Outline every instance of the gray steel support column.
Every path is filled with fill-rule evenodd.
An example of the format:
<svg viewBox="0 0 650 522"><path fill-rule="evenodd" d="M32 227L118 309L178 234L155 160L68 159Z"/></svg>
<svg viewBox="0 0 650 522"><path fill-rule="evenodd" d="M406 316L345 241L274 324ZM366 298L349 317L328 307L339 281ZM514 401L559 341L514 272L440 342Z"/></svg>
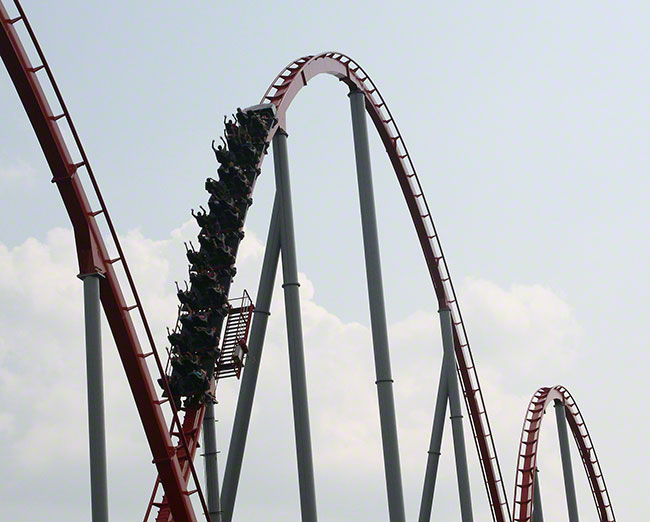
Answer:
<svg viewBox="0 0 650 522"><path fill-rule="evenodd" d="M536 468L535 475L534 492L533 505L532 522L544 522L543 514L541 492L539 477L539 469Z"/></svg>
<svg viewBox="0 0 650 522"><path fill-rule="evenodd" d="M457 475L462 521L467 522L473 522L471 494L469 480L462 414L458 385L453 336L451 312L447 307L439 310L443 343L443 348L445 355L448 392L449 400Z"/></svg>
<svg viewBox="0 0 650 522"><path fill-rule="evenodd" d="M78 276L83 280L84 298L86 353L87 381L90 468L91 487L92 522L108 522L107 470L103 386L103 373L101 331L100 274L87 274Z"/></svg>
<svg viewBox="0 0 650 522"><path fill-rule="evenodd" d="M390 522L405 522L405 513L394 401L384 298L375 207L373 190L367 127L365 112L365 95L359 91L352 91L349 95L350 99L362 227L374 355L385 472Z"/></svg>
<svg viewBox="0 0 650 522"><path fill-rule="evenodd" d="M444 353L441 368L431 437L427 460L420 510L418 522L428 522L430 521L438 468L441 451L441 445L447 408L448 396L447 375L446 368L448 364L445 360L448 354Z"/></svg>
<svg viewBox="0 0 650 522"><path fill-rule="evenodd" d="M249 340L249 351L243 373L229 447L221 495L222 513L223 522L231 522L232 518L248 431L265 336L270 311L273 289L276 276L280 251L280 196L276 193L267 239Z"/></svg>
<svg viewBox="0 0 650 522"><path fill-rule="evenodd" d="M579 522L577 503L574 478L567 430L565 408L562 402L556 400L554 404L556 417L563 473L568 513L570 522Z"/></svg>
<svg viewBox="0 0 650 522"><path fill-rule="evenodd" d="M294 424L297 458L302 522L317 522L317 515L313 463L308 403L299 289L295 240L287 147L287 135L281 128L273 139L273 149L276 184L276 189L280 195L281 201L280 239L282 259L283 281L288 342Z"/></svg>
<svg viewBox="0 0 650 522"><path fill-rule="evenodd" d="M218 470L216 432L215 405L211 401L207 401L203 424L204 453L205 461L205 478L206 484L208 509L211 522L221 522L221 511L219 493L219 483Z"/></svg>

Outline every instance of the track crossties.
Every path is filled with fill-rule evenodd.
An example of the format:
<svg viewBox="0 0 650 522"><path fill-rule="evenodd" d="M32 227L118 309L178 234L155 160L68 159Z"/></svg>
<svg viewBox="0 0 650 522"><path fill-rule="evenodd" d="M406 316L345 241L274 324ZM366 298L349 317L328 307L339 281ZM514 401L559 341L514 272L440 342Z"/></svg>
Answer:
<svg viewBox="0 0 650 522"><path fill-rule="evenodd" d="M461 311L431 212L406 144L386 103L373 81L357 62L340 53L329 52L301 57L282 69L264 95L262 105L225 121L225 142L214 149L219 163L218 180L207 179L208 208L193 214L201 228L197 249L191 244L186 252L190 266L189 286L178 290L180 305L177 325L169 335L171 347L171 375L167 378L130 271L96 179L70 115L47 61L19 1L14 0L19 15L11 17L0 0L0 54L37 136L74 229L80 273L102 273L100 296L158 472L145 520L155 506L159 508L157 521L196 522L190 495L198 491L206 517L207 510L192 462L197 448L206 401L212 400L210 383L219 353L219 335L228 310L227 297L235 270L234 265L253 188L267 148L276 131L286 128L286 113L294 97L315 75L334 75L350 89L364 93L366 108L384 145L410 213L440 308L451 310L456 364L468 411L494 522L512 521L487 411ZM555 400L562 403L587 474L601 522L616 521L596 453L577 405L564 387L541 388L532 399L526 418L520 446L515 495L515 521L530 521L534 488L534 475L540 426L546 406ZM146 360L153 360L163 388L173 401L159 398ZM38 63L32 63L16 29L17 24L23 24ZM133 318L141 320L150 349L143 352ZM99 207L91 208L81 177L84 172ZM103 219L114 245L110 252L98 225ZM116 271L121 266L131 295L124 296ZM168 427L161 407L168 402L172 405L172 428ZM185 398L182 427L176 409ZM162 502L154 501L160 485L166 494ZM48 100L42 85L49 86L55 94ZM195 480L196 490L188 490L190 474ZM65 140L62 129L71 132L72 140Z"/></svg>
<svg viewBox="0 0 650 522"><path fill-rule="evenodd" d="M485 403L465 326L442 247L426 197L404 139L388 106L376 85L360 65L348 56L335 52L327 52L301 57L288 65L276 76L263 97L262 103L273 103L276 107L279 124L270 132L269 141L275 131L286 126L286 113L291 103L301 89L305 87L312 78L320 74L328 74L337 78L352 90L358 90L364 94L366 110L372 120L384 146L395 173L414 226L430 276L439 307L451 309L454 344L458 372L466 403L486 489L488 495L492 517L495 522L509 522L511 518L505 487Z"/></svg>
<svg viewBox="0 0 650 522"><path fill-rule="evenodd" d="M570 427L580 454L594 499L600 522L616 522L610 498L595 450L585 422L575 401L567 389L561 386L539 388L531 400L524 421L518 457L514 501L514 522L530 522L532 518L537 456L541 426L547 407L557 400L563 404L567 422Z"/></svg>

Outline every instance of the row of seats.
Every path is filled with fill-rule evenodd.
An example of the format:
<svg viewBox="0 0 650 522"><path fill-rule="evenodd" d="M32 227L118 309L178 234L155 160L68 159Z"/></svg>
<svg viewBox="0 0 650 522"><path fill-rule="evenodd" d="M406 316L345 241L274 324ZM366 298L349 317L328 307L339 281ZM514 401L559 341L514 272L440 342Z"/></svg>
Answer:
<svg viewBox="0 0 650 522"><path fill-rule="evenodd" d="M193 406L215 399L210 392L210 380L219 357L219 338L224 319L229 314L228 292L236 270L234 265L237 249L244 235L243 224L248 207L252 204L252 186L260 173L259 164L268 147L266 139L270 128L276 123L273 113L267 109L245 112L239 109L233 119L224 119L225 134L220 145L211 144L218 162L218 180L209 177L204 185L210 195L207 210L202 207L193 215L201 229L198 238L199 246L198 251L191 242L186 253L189 264L189 285L185 283L185 289L178 289L177 295L181 304L177 325L167 337L170 343L171 375L167 376L171 393L177 407L181 408L181 398L185 398L184 407Z"/></svg>

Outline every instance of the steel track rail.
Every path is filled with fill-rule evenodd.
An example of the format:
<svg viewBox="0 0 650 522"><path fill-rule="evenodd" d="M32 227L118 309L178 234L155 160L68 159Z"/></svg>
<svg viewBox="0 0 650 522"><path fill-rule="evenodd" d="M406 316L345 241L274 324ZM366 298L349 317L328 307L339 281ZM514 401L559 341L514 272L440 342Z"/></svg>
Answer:
<svg viewBox="0 0 650 522"><path fill-rule="evenodd" d="M182 430L187 442L190 458L185 458L186 454L184 448L179 448L178 455L183 479L185 486L189 481L191 476L192 470L191 466L196 454L199 444L200 434L202 427L206 409L204 403L199 407L186 410L183 420L183 426ZM172 512L169 497L163 487L163 496L160 502L156 502L156 498L158 494L158 490L162 484L160 475L158 475L154 483L153 489L144 517L144 522L148 521L153 513L153 508L158 506L158 512L155 519L156 522L166 522L172 519ZM170 428L170 432L174 431L173 424Z"/></svg>
<svg viewBox="0 0 650 522"><path fill-rule="evenodd" d="M334 75L351 89L363 91L366 101L366 108L385 147L401 188L416 230L433 285L439 307L450 307L452 314L457 367L469 415L493 518L495 522L509 522L511 518L507 497L495 445L466 330L451 277L431 212L406 144L386 103L376 86L365 71L352 59L340 53L328 52L302 57L287 65L276 77L264 95L262 103L273 103L277 109L279 124L269 135L269 141L277 129L286 127L286 113L292 101L300 90L315 76L322 74Z"/></svg>
<svg viewBox="0 0 650 522"><path fill-rule="evenodd" d="M328 52L302 57L288 64L276 77L263 96L261 103L273 103L277 110L278 124L270 130L266 141L271 142L275 132L286 127L286 113L295 96L315 76L322 74L334 75L351 89L363 91L366 101L366 108L382 140L399 182L416 230L434 288L439 307L450 307L452 315L457 368L465 398L493 518L494 522L511 522L511 517L503 479L497 456L496 449L465 326L442 248L428 204L411 158L394 119L385 101L372 81L362 68L350 58L340 53Z"/></svg>
<svg viewBox="0 0 650 522"><path fill-rule="evenodd" d="M270 130L267 140L270 144L276 131L286 128L286 113L295 96L315 76L322 74L334 75L351 89L363 91L366 101L366 108L383 142L401 188L416 230L434 288L439 307L450 307L452 315L457 368L467 407L492 515L494 522L511 522L511 517L503 479L497 456L496 448L465 327L453 284L430 210L412 160L394 119L385 101L372 81L362 68L350 58L340 53L328 52L302 57L288 64L275 78L263 96L261 103L273 103L277 110L278 124ZM168 522L169 518L164 515L156 520ZM198 430L193 436L199 437ZM261 168L264 155L259 164Z"/></svg>
<svg viewBox="0 0 650 522"><path fill-rule="evenodd" d="M138 408L159 474L156 486L162 484L170 509L169 517L179 522L196 520L186 487L191 474L196 479L191 457L180 464L178 448L174 446L163 416L161 405L167 401L158 399L145 359L153 354L162 376L164 372L132 277L96 180L77 133L52 74L19 2L15 1L20 14L12 19L0 0L0 52L34 129L74 228L80 273L102 273L101 299ZM269 142L277 130L286 126L286 112L296 94L317 74L331 74L351 88L363 92L366 99L366 108L383 142L403 193L420 242L439 306L451 308L452 313L457 367L467 406L493 518L497 522L511 521L505 489L486 409L464 323L449 270L427 201L404 140L386 103L373 82L361 67L350 58L340 53L329 52L297 59L284 68L265 93L262 102L271 102L277 107L279 123L268 135ZM575 402L563 387L541 389L534 397L525 424L515 491L515 505L523 519L534 489L534 479L525 477L526 469L534 467L541 414L550 400L561 399L566 408L567 418L581 455L601 521L614 522L613 510L591 439ZM182 426L172 405L174 419L185 454L195 455L203 410L189 411ZM19 22L24 23L42 63L33 67L14 27ZM37 74L44 69L62 109L61 115L53 113ZM121 262L136 304L128 307L112 265ZM152 352L143 353L129 311L138 309ZM96 219L99 215L104 216L119 256L111 260ZM100 206L99 210L92 210L78 174L79 169L86 169ZM58 123L62 117L68 124L81 160L75 164Z"/></svg>
<svg viewBox="0 0 650 522"><path fill-rule="evenodd" d="M513 508L514 522L528 522L532 521L533 500L538 447L541 426L547 407L556 400L562 402L567 420L578 448L592 493L600 522L615 522L615 517L609 495L595 449L584 420L575 401L567 389L561 386L539 388L531 400L524 421L519 448Z"/></svg>
<svg viewBox="0 0 650 522"><path fill-rule="evenodd" d="M13 0L19 15L11 17L0 0L0 53L36 134L73 226L80 274L98 273L102 275L100 290L101 301L120 355L145 432L160 479L177 522L196 522L187 487L188 475L179 462L179 453L192 454L195 450L187 441L173 401L158 398L146 359L152 355L170 397L164 370L132 276L102 195L74 124L33 30L19 1ZM23 24L41 64L33 66L16 30L16 24ZM150 352L143 353L130 311L137 309L150 346ZM177 427L181 450L172 443L161 406L167 402L172 408L172 425ZM121 262L135 305L127 305L114 266ZM118 256L111 258L101 233L98 221L100 217L104 219ZM100 208L92 209L79 175L84 168ZM40 70L52 89L61 112L55 115L45 93L39 75ZM191 459L186 458L206 515L207 509ZM59 122L65 122L72 137L71 149L65 139ZM70 150L76 150L81 159L75 162Z"/></svg>

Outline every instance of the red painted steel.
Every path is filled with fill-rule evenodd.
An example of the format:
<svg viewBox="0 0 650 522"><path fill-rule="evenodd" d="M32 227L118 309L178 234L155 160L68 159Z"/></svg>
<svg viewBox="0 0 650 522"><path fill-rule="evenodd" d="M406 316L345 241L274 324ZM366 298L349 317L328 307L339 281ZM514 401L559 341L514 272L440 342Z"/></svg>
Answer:
<svg viewBox="0 0 650 522"><path fill-rule="evenodd" d="M562 386L540 388L534 395L530 402L524 422L519 449L513 509L514 517L514 522L528 522L532 521L533 499L535 484L535 475L539 438L541 426L547 407L555 401L559 401L564 404L566 418L574 437L585 469L599 517L600 522L616 522L610 498L598 460L595 449L583 418L575 401L567 389Z"/></svg>
<svg viewBox="0 0 650 522"><path fill-rule="evenodd" d="M316 75L327 74L335 76L350 88L362 91L366 99L366 108L383 142L399 182L419 239L435 291L439 307L450 307L452 316L457 367L469 415L493 518L497 522L510 522L511 518L505 488L492 433L469 342L451 278L444 255L426 198L404 141L385 101L372 81L362 68L350 58L340 53L329 52L302 57L292 62L278 74L262 98L261 103L272 103L276 106L278 123L269 133L267 141L271 141L278 129L286 127L286 113L292 101L300 90Z"/></svg>
<svg viewBox="0 0 650 522"><path fill-rule="evenodd" d="M205 404L199 407L190 409L185 411L182 430L188 445L191 459L187 459L185 450L180 441L180 436L174 429L173 423L170 429L170 433L179 438L179 442L176 447L183 477L184 483L188 484L191 474L191 467L199 445L199 439L205 413ZM153 490L144 518L144 522L148 521L154 507L159 508L155 520L158 522L166 522L172 519L172 514L171 505L165 489L162 499L157 503L156 498L161 482L160 475L158 475L155 482Z"/></svg>
<svg viewBox="0 0 650 522"><path fill-rule="evenodd" d="M248 293L244 290L243 297L228 300L231 310L224 331L222 347L222 356L227 350L228 323L234 315L244 320L243 332L239 332L238 341L247 342L254 307ZM205 412L205 405L203 404L198 407L186 411L184 419L183 428L191 453L191 459L193 460L197 450ZM155 520L157 522L171 522L171 513L168 500L165 495L160 501L156 501L161 479L157 476L144 518L144 522L148 521L153 512L154 507L159 508ZM190 475L190 468L186 460L181 459L184 481L188 482ZM220 378L217 365L217 378L211 381L212 394L216 394L216 388ZM239 306L233 308L233 302ZM166 371L170 370L168 363Z"/></svg>
<svg viewBox="0 0 650 522"><path fill-rule="evenodd" d="M0 53L36 134L66 208L74 229L80 273L100 273L104 276L101 280L100 297L127 376L161 481L169 500L176 522L192 522L196 521L178 452L168 431L161 406L166 402L172 406L172 415L175 425L181 425L172 402L159 399L145 359L153 355L162 378L166 381L163 368L132 277L90 164L57 85L20 3L15 0L18 16L12 18L0 0ZM15 27L18 23L23 24L41 62L37 67L32 65ZM138 310L151 348L151 352L143 353L130 312L133 308ZM115 262L122 264L135 304L127 307L114 267ZM53 113L38 75L38 71L44 71L61 109L60 115ZM79 175L81 168L86 170L100 208L95 210L91 208ZM111 259L99 228L97 217L103 217L108 227L118 255ZM58 121L67 123L81 161L74 162ZM191 459L185 459L189 464L206 516L207 510ZM188 451L188 444L181 431L180 441L184 451Z"/></svg>
<svg viewBox="0 0 650 522"><path fill-rule="evenodd" d="M289 64L274 80L262 99L262 103L273 103L277 109L279 125L270 132L269 141L277 129L286 127L286 111L297 93L317 74L327 74L335 76L350 88L362 91L366 99L366 108L381 138L393 167L413 221L435 291L439 307L450 307L452 314L457 367L469 415L493 518L497 522L507 522L511 520L506 493L488 417L465 327L445 258L426 198L403 138L392 115L378 89L364 70L350 58L340 53L329 52L303 57Z"/></svg>
<svg viewBox="0 0 650 522"><path fill-rule="evenodd" d="M15 0L20 15L11 19L0 0L0 53L36 133L74 228L80 273L102 273L101 300L120 354L159 474L145 521L153 505L160 508L157 520L188 522L196 521L187 490L188 479L193 475L207 517L207 511L192 462L197 446L205 407L187 410L181 430L173 431L180 423L174 406L172 427L167 429L160 404L172 401L159 400L145 359L152 354L163 378L164 372L130 272L89 162L54 79L19 2ZM363 92L366 99L366 108L383 142L396 174L415 227L433 284L439 307L449 307L452 312L457 367L469 414L493 517L496 522L507 522L511 519L502 476L484 401L458 301L432 216L411 158L393 117L374 83L358 64L344 54L330 52L301 58L286 66L272 83L261 101L273 103L277 107L279 124L269 132L268 142L277 130L286 126L286 112L296 94L317 74L331 74L351 88ZM602 522L615 522L612 507L591 440L576 404L564 387L541 388L534 397L524 425L515 493L516 521L530 520L534 483L531 471L535 466L538 436L543 412L550 401L561 400L567 408L567 418L580 452ZM24 23L41 60L42 65L32 66L14 27L15 23ZM62 114L53 114L37 74L44 69L62 108ZM113 267L118 261L123 265L136 305L127 306ZM143 353L130 314L131 309L138 309L152 352ZM99 215L104 217L118 252L117 258L110 258L96 219ZM81 168L86 169L101 209L92 210L78 174ZM62 117L68 124L81 157L78 163L73 160L58 123ZM156 492L161 483L166 494L162 503L154 503ZM179 445L173 445L173 435L179 437Z"/></svg>

